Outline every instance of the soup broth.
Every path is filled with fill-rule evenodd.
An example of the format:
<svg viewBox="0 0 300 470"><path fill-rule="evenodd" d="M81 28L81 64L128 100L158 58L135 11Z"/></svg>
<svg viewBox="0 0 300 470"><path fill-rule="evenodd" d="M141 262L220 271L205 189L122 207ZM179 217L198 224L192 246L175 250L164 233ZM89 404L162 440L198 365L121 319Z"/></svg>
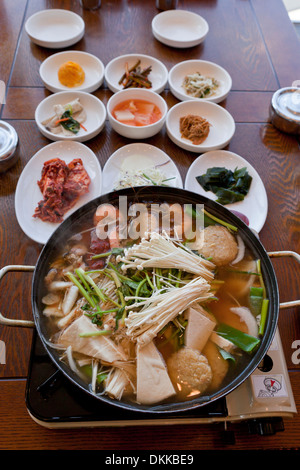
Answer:
<svg viewBox="0 0 300 470"><path fill-rule="evenodd" d="M112 114L116 119L124 124L132 126L143 126L150 125L158 121L162 116L160 109L153 103L143 100L137 99L132 100L127 100L120 103L114 108Z"/></svg>
<svg viewBox="0 0 300 470"><path fill-rule="evenodd" d="M131 205L125 217L117 206L105 204L98 207L91 220L67 241L59 254L55 257L45 278L44 313L49 322L50 340L56 348L62 348L62 359L89 383L94 394L103 393L116 400L129 401L144 405L190 400L198 396L215 393L223 387L249 363L263 336L263 318L266 313L267 300L259 263L235 231L221 221L217 223L207 215L204 227L191 239L189 231L194 224L193 215L185 213L184 205L172 206L172 215L168 218L169 226L164 222L167 215L151 211L151 204L147 203L142 208ZM186 225L178 238L180 223ZM170 210L167 204L164 210Z"/></svg>

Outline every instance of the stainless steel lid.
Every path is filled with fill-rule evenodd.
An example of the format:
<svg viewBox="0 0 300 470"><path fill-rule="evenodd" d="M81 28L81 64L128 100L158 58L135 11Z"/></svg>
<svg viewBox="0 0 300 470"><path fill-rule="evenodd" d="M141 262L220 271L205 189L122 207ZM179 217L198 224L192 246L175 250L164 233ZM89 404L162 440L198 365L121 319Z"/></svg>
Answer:
<svg viewBox="0 0 300 470"><path fill-rule="evenodd" d="M283 118L287 120L295 123L300 125L300 88L294 87L288 87L286 88L282 88L275 92L272 98L272 106L274 110L279 115Z"/></svg>
<svg viewBox="0 0 300 470"><path fill-rule="evenodd" d="M13 155L15 151L18 144L18 136L16 131L11 125L6 122L2 121L0 121L0 162L8 158Z"/></svg>

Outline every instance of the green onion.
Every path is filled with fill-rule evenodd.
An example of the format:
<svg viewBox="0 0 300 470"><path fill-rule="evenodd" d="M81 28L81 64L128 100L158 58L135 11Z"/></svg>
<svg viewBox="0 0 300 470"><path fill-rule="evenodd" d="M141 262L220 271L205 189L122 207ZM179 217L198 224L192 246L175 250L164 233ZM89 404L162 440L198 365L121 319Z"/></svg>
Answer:
<svg viewBox="0 0 300 470"><path fill-rule="evenodd" d="M97 376L97 383L99 383L99 384L103 382L107 379L108 375L108 373L99 373Z"/></svg>
<svg viewBox="0 0 300 470"><path fill-rule="evenodd" d="M147 278L146 278L142 280L139 284L136 290L136 297L138 297L141 289L143 285L147 282Z"/></svg>
<svg viewBox="0 0 300 470"><path fill-rule="evenodd" d="M68 272L67 275L67 276L78 288L81 293L85 298L87 301L93 308L96 307L95 301L94 300L84 288L80 282L78 280L72 273Z"/></svg>
<svg viewBox="0 0 300 470"><path fill-rule="evenodd" d="M75 269L75 272L82 283L86 288L89 292L93 292L92 291L87 281L84 276L85 273L84 272L82 268L77 268L79 269Z"/></svg>
<svg viewBox="0 0 300 470"><path fill-rule="evenodd" d="M227 351L222 348L218 347L218 349L220 353L223 358L223 359L228 360L233 360L231 361L236 362L236 360L234 356Z"/></svg>
<svg viewBox="0 0 300 470"><path fill-rule="evenodd" d="M149 285L152 289L153 290L154 290L154 286L152 282L151 281L151 280L147 272L145 270L145 275Z"/></svg>
<svg viewBox="0 0 300 470"><path fill-rule="evenodd" d="M179 270L178 275L177 281L176 284L177 289L179 287L182 274L182 271L180 271Z"/></svg>
<svg viewBox="0 0 300 470"><path fill-rule="evenodd" d="M87 337L100 336L104 336L109 335L113 332L110 330L98 330L100 331L96 331L84 333L79 334L80 337Z"/></svg>
<svg viewBox="0 0 300 470"><path fill-rule="evenodd" d="M269 301L268 299L263 299L261 312L261 316L259 328L259 335L262 336L264 332L267 318L268 311Z"/></svg>
<svg viewBox="0 0 300 470"><path fill-rule="evenodd" d="M249 271L245 271L234 269L226 269L227 272L230 272L240 274L253 275L257 276L261 276L261 274L256 272Z"/></svg>
<svg viewBox="0 0 300 470"><path fill-rule="evenodd" d="M92 256L92 259L97 259L110 256L112 253L112 251L104 253L102 253Z"/></svg>
<svg viewBox="0 0 300 470"><path fill-rule="evenodd" d="M266 295L266 291L262 275L261 268L261 260L259 259L256 261L257 271L259 273L260 277L260 282L261 286L263 289L263 296L265 299Z"/></svg>
<svg viewBox="0 0 300 470"><path fill-rule="evenodd" d="M218 334L223 337L230 341L245 352L250 353L257 347L260 342L260 339L247 334L243 332L228 325L220 324L217 330Z"/></svg>
<svg viewBox="0 0 300 470"><path fill-rule="evenodd" d="M99 288L91 277L87 273L83 272L85 271L81 268L77 269L76 272L80 274L86 283L92 287L102 302L104 302L107 300L100 288Z"/></svg>
<svg viewBox="0 0 300 470"><path fill-rule="evenodd" d="M250 309L255 316L259 315L261 312L262 305L263 301L263 288L261 287L256 287L252 286L250 289L250 295L249 299Z"/></svg>
<svg viewBox="0 0 300 470"><path fill-rule="evenodd" d="M207 212L204 208L203 210L204 214L208 216L211 219L220 224L225 226L230 229L236 232L237 230L238 232L238 228L216 217Z"/></svg>

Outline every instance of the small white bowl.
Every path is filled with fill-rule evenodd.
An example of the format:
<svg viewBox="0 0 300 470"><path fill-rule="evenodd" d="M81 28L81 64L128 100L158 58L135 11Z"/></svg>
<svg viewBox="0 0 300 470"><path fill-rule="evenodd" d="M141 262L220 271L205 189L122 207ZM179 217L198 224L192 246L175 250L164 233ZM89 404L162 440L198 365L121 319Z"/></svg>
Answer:
<svg viewBox="0 0 300 470"><path fill-rule="evenodd" d="M122 90L112 95L108 101L107 106L108 119L112 128L118 133L124 137L132 139L145 139L153 136L159 132L163 128L166 118L168 110L167 102L158 94L147 89L137 88L130 89ZM156 122L152 124L143 126L133 126L122 123L113 117L112 113L115 107L122 102L128 100L133 100L135 99L144 100L155 104L160 110L162 114L161 118Z"/></svg>
<svg viewBox="0 0 300 470"><path fill-rule="evenodd" d="M204 41L209 31L209 27L207 22L204 18L197 14L192 12L178 9L179 10L170 10L162 12L155 16L152 21L152 32L155 38L164 44L172 47L183 48L193 47Z"/></svg>
<svg viewBox="0 0 300 470"><path fill-rule="evenodd" d="M118 83L125 71L125 65L127 62L129 68L135 65L139 58L141 61L140 67L144 69L151 65L152 69L148 77L152 84L150 90L159 93L163 91L167 83L168 77L168 71L163 63L153 57L141 54L129 54L120 56L110 61L105 68L105 78L108 88L113 92L117 92L123 89L123 85Z"/></svg>
<svg viewBox="0 0 300 470"><path fill-rule="evenodd" d="M200 60L188 60L179 63L170 70L168 78L170 90L174 96L180 100L193 100L210 101L216 103L223 101L228 95L232 86L232 79L228 72L220 66L212 62ZM197 72L204 76L216 79L219 84L218 88L214 94L205 98L198 98L187 94L182 85L186 76Z"/></svg>
<svg viewBox="0 0 300 470"><path fill-rule="evenodd" d="M69 91L83 91L91 93L99 88L102 84L104 80L104 72L105 68L101 60L91 54L80 51L65 51L50 56L40 65L39 73L45 87L52 92ZM61 65L69 61L77 62L83 69L85 73L85 79L82 85L72 88L62 85L58 78L58 71Z"/></svg>
<svg viewBox="0 0 300 470"><path fill-rule="evenodd" d="M37 107L35 113L35 121L40 131L44 136L53 141L64 141L62 140L84 142L91 139L100 133L104 126L107 114L104 104L95 96L85 92L73 92L58 92L44 99ZM86 119L83 125L87 130L81 129L79 130L78 134L69 136L61 134L55 134L47 130L45 126L42 122L54 115L53 109L54 105L60 104L65 105L77 98L79 99L86 112Z"/></svg>
<svg viewBox="0 0 300 470"><path fill-rule="evenodd" d="M233 118L229 112L219 105L217 104L206 101L187 100L177 104L172 107L167 114L166 125L167 133L169 137L175 144L184 149L192 152L201 153L211 150L222 149L229 143L233 136L235 131L235 123ZM180 128L180 118L189 114L201 116L207 120L211 125L208 137L199 145L194 145L190 140L181 137Z"/></svg>
<svg viewBox="0 0 300 470"><path fill-rule="evenodd" d="M70 46L76 43L83 37L85 30L85 24L82 18L72 11L61 9L46 9L38 12L32 15L25 23L25 29L32 42L40 46L48 48L56 49Z"/></svg>

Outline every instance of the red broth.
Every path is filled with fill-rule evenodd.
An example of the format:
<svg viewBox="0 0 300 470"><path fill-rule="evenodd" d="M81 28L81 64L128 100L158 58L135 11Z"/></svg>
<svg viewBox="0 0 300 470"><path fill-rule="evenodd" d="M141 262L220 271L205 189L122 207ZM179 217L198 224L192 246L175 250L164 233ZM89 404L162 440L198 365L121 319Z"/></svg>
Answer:
<svg viewBox="0 0 300 470"><path fill-rule="evenodd" d="M143 126L152 124L158 121L162 116L160 109L153 103L144 100L136 99L134 100L127 100L120 103L113 109L112 113L113 117L124 124L134 126Z"/></svg>

